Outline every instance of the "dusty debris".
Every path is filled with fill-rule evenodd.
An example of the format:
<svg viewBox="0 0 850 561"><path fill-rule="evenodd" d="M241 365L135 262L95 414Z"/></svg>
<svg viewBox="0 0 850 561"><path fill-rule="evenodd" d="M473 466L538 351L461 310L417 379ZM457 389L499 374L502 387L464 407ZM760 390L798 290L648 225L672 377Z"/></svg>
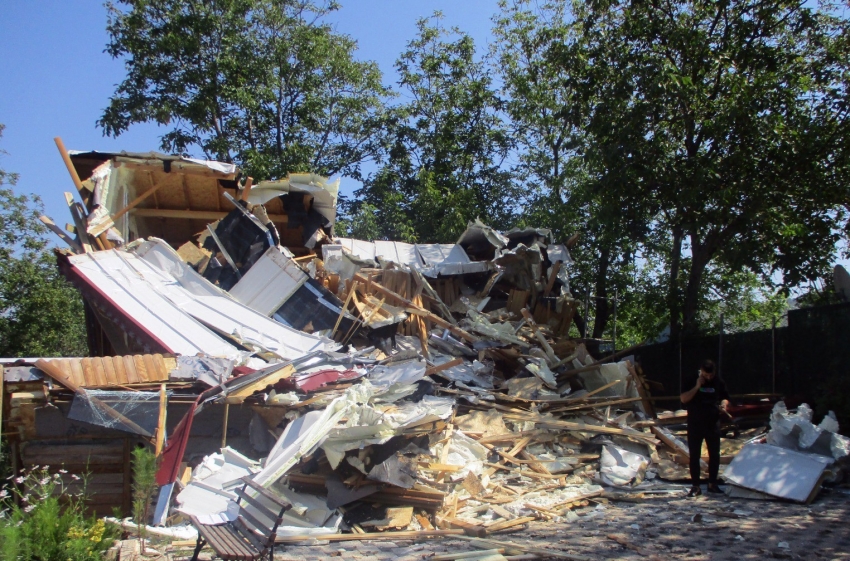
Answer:
<svg viewBox="0 0 850 561"><path fill-rule="evenodd" d="M195 525L224 524L236 533L243 518L257 527L275 528L280 544L339 535L368 539L376 535L363 529L392 530L398 538L465 534L477 538L522 529L535 520L577 521L576 510L603 499L604 486L635 494L614 494L615 499L641 501L654 489L669 494L671 487L658 481L675 456L687 456L687 448L657 420L646 382L629 349L597 360L569 332L578 304L569 291L570 252L544 228L498 232L476 220L455 244L413 244L333 238L338 182L306 173L255 185L232 165L160 155L85 153L71 154L83 204L70 202L78 238L59 232L68 248L58 252L59 269L81 292L87 304L91 354L106 357L21 364L11 387L13 409L3 423L18 432L21 459L53 464L37 443L65 434L75 436L64 457L89 456L117 487L96 508L129 510L128 452L137 444L166 440L156 481L161 487L154 521L171 526L190 517ZM578 558L488 539L474 542L494 559L506 554ZM278 525L262 495L290 505ZM99 423L72 411L82 399L106 421ZM127 408L128 401L151 403L151 407Z"/></svg>

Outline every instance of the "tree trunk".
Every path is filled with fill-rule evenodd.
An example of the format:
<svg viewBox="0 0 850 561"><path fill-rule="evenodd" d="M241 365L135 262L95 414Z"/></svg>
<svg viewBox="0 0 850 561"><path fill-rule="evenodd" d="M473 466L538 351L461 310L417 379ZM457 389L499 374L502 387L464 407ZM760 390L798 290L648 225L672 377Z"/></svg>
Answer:
<svg viewBox="0 0 850 561"><path fill-rule="evenodd" d="M683 333L690 335L697 333L699 328L697 320L697 315L699 304L699 298L702 281L706 267L712 256L712 250L705 244L700 244L696 236L691 235L691 248L692 252L691 267L686 290L682 315L683 317Z"/></svg>
<svg viewBox="0 0 850 561"><path fill-rule="evenodd" d="M681 265L682 237L683 234L682 227L677 225L673 227L673 245L671 255L671 261L670 274L668 288L668 308L670 324L670 341L679 341L681 328L678 283L679 270Z"/></svg>
<svg viewBox="0 0 850 561"><path fill-rule="evenodd" d="M595 309L596 311L592 337L596 339L602 338L610 315L610 308L607 296L608 273L610 269L611 250L607 246L603 246L598 262L599 266L597 270L595 285Z"/></svg>

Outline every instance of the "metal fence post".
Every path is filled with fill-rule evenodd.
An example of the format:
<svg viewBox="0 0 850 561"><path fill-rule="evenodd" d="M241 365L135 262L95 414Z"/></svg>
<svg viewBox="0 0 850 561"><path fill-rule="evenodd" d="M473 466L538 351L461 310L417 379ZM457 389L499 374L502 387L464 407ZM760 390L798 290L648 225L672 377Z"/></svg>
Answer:
<svg viewBox="0 0 850 561"><path fill-rule="evenodd" d="M773 316L772 321L771 339L772 363L772 368L771 393L776 394L776 318L777 317Z"/></svg>
<svg viewBox="0 0 850 561"><path fill-rule="evenodd" d="M724 316L721 312L720 317L720 327L719 344L719 348L717 366L717 371L716 376L721 376L722 367L723 351L724 322Z"/></svg>

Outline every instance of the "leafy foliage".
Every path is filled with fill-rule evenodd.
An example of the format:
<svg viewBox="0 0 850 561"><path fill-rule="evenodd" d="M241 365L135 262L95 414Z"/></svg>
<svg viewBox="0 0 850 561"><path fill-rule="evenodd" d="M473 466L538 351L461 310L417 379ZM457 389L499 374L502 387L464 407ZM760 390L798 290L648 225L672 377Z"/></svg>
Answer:
<svg viewBox="0 0 850 561"><path fill-rule="evenodd" d="M340 173L359 178L361 162L373 157L378 147L374 134L379 123L386 94L376 63L355 61L356 41L336 33L320 19L337 8L336 3L305 0L150 0L143 2L108 2L110 41L106 49L113 57L126 59L127 74L98 123L107 135L118 136L134 123L153 122L172 128L162 139L162 149L172 153L185 153L198 146L209 158L238 163L257 179L282 177L291 172L307 171L329 175Z"/></svg>
<svg viewBox="0 0 850 561"><path fill-rule="evenodd" d="M470 221L478 217L497 228L509 226L517 206L518 194L507 165L512 148L512 143L487 64L477 58L472 37L455 29L447 30L440 25L440 13L431 18L418 20L418 36L411 41L396 63L402 97L410 101L393 107L386 126L385 154L378 171L367 179L357 195L366 203L377 209L382 238L424 242L442 242L458 238Z"/></svg>
<svg viewBox="0 0 850 561"><path fill-rule="evenodd" d="M100 520L84 517L85 492L66 488L59 473L51 474L47 467L41 468L37 467L17 478L0 490L0 561L99 561L104 552L121 533L117 528ZM75 474L74 479L81 480Z"/></svg>
<svg viewBox="0 0 850 561"><path fill-rule="evenodd" d="M46 230L37 217L44 213L41 201L37 195L16 195L11 188L0 187L0 356L84 356L87 349L85 335L83 304L78 292L71 287L59 273L52 252L47 248ZM0 171L0 185L7 181L14 185L15 175Z"/></svg>
<svg viewBox="0 0 850 561"><path fill-rule="evenodd" d="M505 82L525 109L513 112L525 131L526 166L557 194L574 179L567 196L590 204L584 221L596 247L622 255L626 264L637 267L635 248L665 271L667 317L674 333L700 330L703 304L725 282L748 270L768 286L779 273L786 288L823 274L832 255L844 217L848 163L846 78L849 66L845 22L828 11L782 0L708 3L684 0L666 3L638 2L547 3L533 10L526 1L505 7L499 26ZM561 154L581 159L574 168L557 166ZM712 277L712 270L732 273Z"/></svg>
<svg viewBox="0 0 850 561"><path fill-rule="evenodd" d="M156 487L157 458L148 448L140 447L133 450L133 516L138 529L138 538L143 541L146 537L146 528L149 521L149 512L152 494Z"/></svg>

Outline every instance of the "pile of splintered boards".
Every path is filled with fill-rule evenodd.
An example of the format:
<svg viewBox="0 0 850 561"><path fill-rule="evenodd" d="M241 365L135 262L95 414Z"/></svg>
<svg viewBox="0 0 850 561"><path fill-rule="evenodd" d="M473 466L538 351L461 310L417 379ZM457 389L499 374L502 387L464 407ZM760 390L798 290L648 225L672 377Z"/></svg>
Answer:
<svg viewBox="0 0 850 561"><path fill-rule="evenodd" d="M5 366L6 396L13 393L4 428L12 431L17 466L71 463L93 468L94 499L102 511L130 506L129 449L148 441L160 456L157 479L160 489L152 525L178 526L193 516L203 523L220 523L236 516L235 493L245 475L293 504L278 532L281 543L344 532L368 534L387 530L482 535L520 528L534 520L576 519L573 509L599 499L604 486L628 490L654 476L653 464L687 454L682 443L656 425L644 380L624 352L597 362L569 332L578 305L569 292L567 271L572 262L566 245L554 243L547 229L524 229L501 233L475 221L454 244L417 244L333 238L338 184L308 173L256 184L232 165L156 154L68 153L59 146L79 193L65 193L73 221L63 230L46 216L41 220L68 244L57 252L59 269L84 297L91 358L23 361Z"/></svg>

